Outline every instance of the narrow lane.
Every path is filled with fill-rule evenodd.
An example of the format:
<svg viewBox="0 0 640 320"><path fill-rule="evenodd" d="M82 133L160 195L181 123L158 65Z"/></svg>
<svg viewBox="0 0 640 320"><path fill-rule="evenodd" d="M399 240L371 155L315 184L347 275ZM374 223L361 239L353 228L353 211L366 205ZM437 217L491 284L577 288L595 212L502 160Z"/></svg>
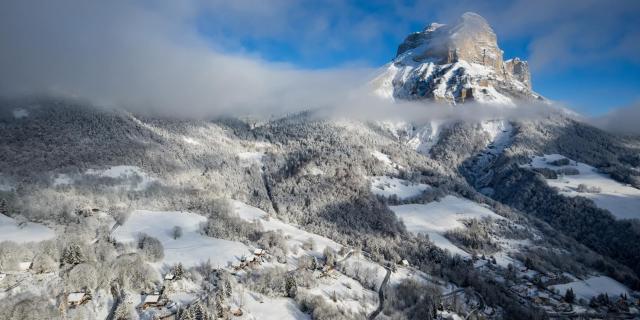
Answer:
<svg viewBox="0 0 640 320"><path fill-rule="evenodd" d="M375 319L380 313L382 311L384 302L384 289L385 289L390 277L391 272L390 268L386 267L385 268L387 272L383 281L380 286L379 291L378 289L379 300L379 304L377 308L374 312L369 315L368 319L371 320Z"/></svg>

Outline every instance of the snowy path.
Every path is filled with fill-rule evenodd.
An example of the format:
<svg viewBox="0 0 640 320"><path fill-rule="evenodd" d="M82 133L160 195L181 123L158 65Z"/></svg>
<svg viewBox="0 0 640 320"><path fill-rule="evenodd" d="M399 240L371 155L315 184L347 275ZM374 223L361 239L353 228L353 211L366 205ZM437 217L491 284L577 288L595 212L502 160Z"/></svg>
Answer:
<svg viewBox="0 0 640 320"><path fill-rule="evenodd" d="M386 274L384 279L380 286L379 290L378 291L379 303L377 308L373 313L368 316L368 319L371 320L375 319L381 312L383 308L384 304L384 290L386 287L388 283L391 274L391 270L389 268L385 268L386 270Z"/></svg>

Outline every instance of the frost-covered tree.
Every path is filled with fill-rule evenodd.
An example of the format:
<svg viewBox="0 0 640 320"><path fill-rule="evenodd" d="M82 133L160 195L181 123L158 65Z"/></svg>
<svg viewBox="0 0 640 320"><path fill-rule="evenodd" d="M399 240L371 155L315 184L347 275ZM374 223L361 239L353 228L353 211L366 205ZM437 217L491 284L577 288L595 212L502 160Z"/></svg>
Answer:
<svg viewBox="0 0 640 320"><path fill-rule="evenodd" d="M37 296L33 293L27 292L11 296L6 297L0 300L0 319L14 320L31 319L59 319L59 313L55 305L52 304L50 297L44 296Z"/></svg>
<svg viewBox="0 0 640 320"><path fill-rule="evenodd" d="M58 269L58 265L56 261L50 255L45 253L42 253L35 256L32 263L32 270L37 273L43 273L54 272Z"/></svg>
<svg viewBox="0 0 640 320"><path fill-rule="evenodd" d="M138 234L138 248L146 259L152 262L158 261L164 258L164 248L161 242L156 238L143 233Z"/></svg>
<svg viewBox="0 0 640 320"><path fill-rule="evenodd" d="M74 266L68 273L66 277L66 281L67 289L71 292L75 291L79 291L83 289L95 289L97 285L97 272L96 268L92 265L87 263L82 263Z"/></svg>
<svg viewBox="0 0 640 320"><path fill-rule="evenodd" d="M215 304L216 312L216 316L219 318L224 318L225 316L224 300L223 296L219 291L216 295Z"/></svg>
<svg viewBox="0 0 640 320"><path fill-rule="evenodd" d="M232 288L231 283L228 277L224 280L225 296L226 294L227 298L231 297L232 293Z"/></svg>
<svg viewBox="0 0 640 320"><path fill-rule="evenodd" d="M150 290L155 289L160 281L160 275L140 256L136 254L124 255L117 258L112 264L111 269L114 280L123 288L137 291Z"/></svg>
<svg viewBox="0 0 640 320"><path fill-rule="evenodd" d="M325 265L330 266L334 266L336 262L336 251L331 248L327 246L323 251L323 253L325 261Z"/></svg>
<svg viewBox="0 0 640 320"><path fill-rule="evenodd" d="M180 314L179 320L195 320L193 313L191 308L185 308L187 309L183 309Z"/></svg>
<svg viewBox="0 0 640 320"><path fill-rule="evenodd" d="M82 263L86 261L86 258L81 248L78 244L72 243L64 247L61 257L61 262L64 264L74 265Z"/></svg>
<svg viewBox="0 0 640 320"><path fill-rule="evenodd" d="M1 200L0 198L0 214L7 216L9 214L8 207L8 203L6 199L2 198Z"/></svg>
<svg viewBox="0 0 640 320"><path fill-rule="evenodd" d="M172 230L171 234L174 240L179 238L182 237L183 233L183 231L181 227L179 226L174 226Z"/></svg>
<svg viewBox="0 0 640 320"><path fill-rule="evenodd" d="M574 303L575 299L575 294L572 288L568 288L565 293L564 298L564 300L568 303Z"/></svg>
<svg viewBox="0 0 640 320"><path fill-rule="evenodd" d="M295 297L297 293L297 285L295 277L290 274L286 276L285 281L285 290L287 297L294 298L296 298Z"/></svg>
<svg viewBox="0 0 640 320"><path fill-rule="evenodd" d="M178 263L174 269L174 275L177 280L182 279L184 276L184 269L182 263Z"/></svg>
<svg viewBox="0 0 640 320"><path fill-rule="evenodd" d="M0 270L5 271L14 270L18 270L19 263L30 260L32 255L29 249L22 245L11 241L4 241L0 243Z"/></svg>

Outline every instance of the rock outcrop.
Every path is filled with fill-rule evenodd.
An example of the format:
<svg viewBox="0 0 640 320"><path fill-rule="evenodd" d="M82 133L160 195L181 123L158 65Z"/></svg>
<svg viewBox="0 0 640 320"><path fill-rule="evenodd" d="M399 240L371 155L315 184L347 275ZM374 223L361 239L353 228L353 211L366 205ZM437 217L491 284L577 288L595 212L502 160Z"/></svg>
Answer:
<svg viewBox="0 0 640 320"><path fill-rule="evenodd" d="M482 103L512 105L521 100L544 99L532 90L528 63L517 58L503 62L503 51L499 48L496 34L484 18L477 14L467 12L453 25L432 23L422 31L410 34L399 47L395 58L387 67L383 74L373 81L379 95L395 99L427 99L437 101L444 101L455 104L473 101Z"/></svg>

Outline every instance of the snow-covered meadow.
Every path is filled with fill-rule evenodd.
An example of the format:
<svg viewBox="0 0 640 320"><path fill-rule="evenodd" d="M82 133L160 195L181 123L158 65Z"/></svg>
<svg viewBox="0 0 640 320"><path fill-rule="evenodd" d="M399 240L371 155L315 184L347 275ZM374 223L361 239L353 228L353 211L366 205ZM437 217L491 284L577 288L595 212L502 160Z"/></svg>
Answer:
<svg viewBox="0 0 640 320"><path fill-rule="evenodd" d="M404 221L408 231L416 233L421 233L428 234L431 240L438 246L444 249L448 249L452 254L459 254L463 256L468 256L469 254L456 246L443 236L445 232L458 228L464 228L464 224L459 220L468 219L480 219L486 217L501 219L501 217L485 207L469 200L449 195L440 200L425 204L410 204L394 206L390 206L390 209L394 211L398 217Z"/></svg>
<svg viewBox="0 0 640 320"><path fill-rule="evenodd" d="M631 290L619 282L607 276L596 276L583 280L579 280L564 284L551 286L552 288L557 290L563 294L567 289L572 288L577 298L581 298L588 300L592 297L602 294L607 294L611 297L614 298L623 294L630 294Z"/></svg>
<svg viewBox="0 0 640 320"><path fill-rule="evenodd" d="M206 221L205 217L194 213L184 212L164 212L158 211L136 210L131 215L128 220L113 233L114 240L124 243L136 241L138 234L143 233L156 238L161 242L164 248L164 259L152 264L159 270L166 266L182 263L186 268L197 265L208 260L215 266L225 267L230 263L237 261L244 255L250 254L249 248L240 242L212 238L200 233L200 224ZM175 226L182 228L182 236L174 239L172 231Z"/></svg>
<svg viewBox="0 0 640 320"><path fill-rule="evenodd" d="M542 156L533 156L530 164L525 167L536 168L545 168L553 170L559 170L574 169L578 171L576 175L558 174L558 179L546 179L547 183L551 186L559 189L561 194L571 197L580 196L592 199L598 207L609 210L616 218L623 219L640 219L640 190L628 185L623 184L614 180L606 174L599 173L597 169L584 163L574 161L569 159L570 165L555 166L551 162L567 158L559 154L551 154ZM586 192L578 187L583 184L588 189L594 190L591 192Z"/></svg>
<svg viewBox="0 0 640 320"><path fill-rule="evenodd" d="M371 190L374 194L386 197L389 197L394 195L401 199L405 199L418 196L431 187L425 184L414 183L406 180L385 176L375 176L370 178L371 184Z"/></svg>
<svg viewBox="0 0 640 320"><path fill-rule="evenodd" d="M320 256L325 248L329 247L335 250L339 250L342 246L334 241L328 238L302 230L292 225L283 222L274 217L270 217L266 212L258 208L251 206L239 201L233 201L232 205L236 214L241 218L248 221L252 221L259 220L265 231L274 231L281 230L287 238L287 243L290 247L297 246L301 246L311 238L316 245L312 251L316 256Z"/></svg>
<svg viewBox="0 0 640 320"><path fill-rule="evenodd" d="M55 237L55 232L51 229L41 224L24 221L17 221L13 218L0 214L0 241L11 241L19 243L33 242L37 242L51 239Z"/></svg>

